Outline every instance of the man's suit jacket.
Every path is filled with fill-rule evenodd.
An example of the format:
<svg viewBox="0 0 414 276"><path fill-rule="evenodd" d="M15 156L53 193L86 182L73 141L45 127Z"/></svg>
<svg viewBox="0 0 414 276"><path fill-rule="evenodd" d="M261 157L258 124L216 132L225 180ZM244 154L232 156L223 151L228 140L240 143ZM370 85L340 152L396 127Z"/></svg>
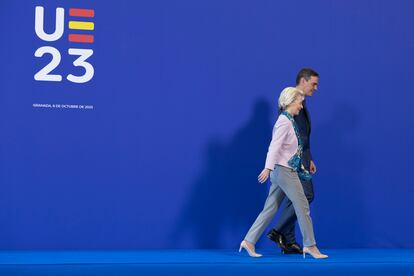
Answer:
<svg viewBox="0 0 414 276"><path fill-rule="evenodd" d="M294 119L299 129L300 136L303 144L303 148L302 161L305 168L305 169L309 170L310 166L310 162L312 159L311 151L310 146L311 122L311 120L310 115L306 106L306 103L304 99L303 104L303 108L298 115L294 117Z"/></svg>

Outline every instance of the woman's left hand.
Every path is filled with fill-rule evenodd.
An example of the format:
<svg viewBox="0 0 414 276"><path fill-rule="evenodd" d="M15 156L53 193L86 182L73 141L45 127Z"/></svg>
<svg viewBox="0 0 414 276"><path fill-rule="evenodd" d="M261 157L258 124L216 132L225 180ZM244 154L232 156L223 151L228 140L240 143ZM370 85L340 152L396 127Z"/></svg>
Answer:
<svg viewBox="0 0 414 276"><path fill-rule="evenodd" d="M264 169L263 169L261 173L260 173L258 177L258 181L261 183L263 183L268 179L270 172L270 170L266 168Z"/></svg>

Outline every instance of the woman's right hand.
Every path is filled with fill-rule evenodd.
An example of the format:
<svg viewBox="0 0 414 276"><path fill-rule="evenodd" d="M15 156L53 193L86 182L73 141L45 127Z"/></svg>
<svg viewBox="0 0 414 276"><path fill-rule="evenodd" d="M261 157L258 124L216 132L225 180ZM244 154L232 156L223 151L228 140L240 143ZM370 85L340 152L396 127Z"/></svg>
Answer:
<svg viewBox="0 0 414 276"><path fill-rule="evenodd" d="M258 181L261 183L263 183L268 179L270 172L270 170L266 168L264 169L263 169L261 173L260 173L258 177Z"/></svg>

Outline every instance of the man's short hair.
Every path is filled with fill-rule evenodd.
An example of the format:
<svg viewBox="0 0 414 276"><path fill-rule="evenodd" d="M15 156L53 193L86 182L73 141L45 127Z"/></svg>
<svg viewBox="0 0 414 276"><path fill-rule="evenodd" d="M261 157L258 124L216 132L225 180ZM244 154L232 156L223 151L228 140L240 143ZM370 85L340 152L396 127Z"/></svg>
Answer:
<svg viewBox="0 0 414 276"><path fill-rule="evenodd" d="M307 82L312 76L317 77L319 77L319 74L314 70L310 68L302 68L297 75L296 80L296 85L298 85L299 84L301 79L304 78Z"/></svg>

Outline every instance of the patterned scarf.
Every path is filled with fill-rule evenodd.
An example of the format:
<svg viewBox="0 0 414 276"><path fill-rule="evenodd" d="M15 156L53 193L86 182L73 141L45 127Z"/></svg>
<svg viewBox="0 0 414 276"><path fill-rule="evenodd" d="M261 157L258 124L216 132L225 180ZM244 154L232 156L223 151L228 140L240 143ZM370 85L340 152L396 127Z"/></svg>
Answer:
<svg viewBox="0 0 414 276"><path fill-rule="evenodd" d="M300 137L299 130L292 116L292 115L285 111L281 114L286 116L291 122L293 126L298 142L298 149L296 153L292 156L288 162L288 163L297 173L300 179L304 181L310 181L312 177L309 172L304 167L302 163L302 152L303 146L302 141Z"/></svg>

